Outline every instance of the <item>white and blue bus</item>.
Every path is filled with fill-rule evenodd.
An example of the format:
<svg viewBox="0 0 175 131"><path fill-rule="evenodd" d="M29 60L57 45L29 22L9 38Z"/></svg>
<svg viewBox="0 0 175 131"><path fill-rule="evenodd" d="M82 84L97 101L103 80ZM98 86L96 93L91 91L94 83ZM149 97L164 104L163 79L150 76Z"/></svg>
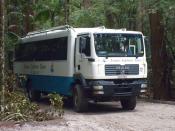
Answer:
<svg viewBox="0 0 175 131"><path fill-rule="evenodd" d="M145 47L143 34L140 32L132 31L128 31L125 29L106 29L105 27L87 28L76 28L67 25L63 26L57 27L48 30L38 31L28 33L26 37L20 39L19 43L15 49L14 71L18 76L23 75L27 76L26 87L28 95L30 100L38 100L42 93L48 93L55 92L61 95L72 98L75 111L79 112L87 110L88 102L90 99L96 102L103 101L120 100L123 108L129 110L133 110L136 105L136 96L146 87L147 69L147 65Z"/></svg>

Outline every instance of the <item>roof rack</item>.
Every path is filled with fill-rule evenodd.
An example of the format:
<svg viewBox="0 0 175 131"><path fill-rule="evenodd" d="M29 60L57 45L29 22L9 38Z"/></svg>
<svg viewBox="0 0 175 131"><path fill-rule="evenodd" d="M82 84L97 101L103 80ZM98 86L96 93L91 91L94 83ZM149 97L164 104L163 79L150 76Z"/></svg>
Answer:
<svg viewBox="0 0 175 131"><path fill-rule="evenodd" d="M105 29L105 26L100 26L98 27L92 27L94 28Z"/></svg>
<svg viewBox="0 0 175 131"><path fill-rule="evenodd" d="M45 33L56 30L63 30L71 28L74 28L72 26L68 25L62 25L64 26L59 26L48 29L44 30L41 30L30 32L26 35L28 36L42 33Z"/></svg>
<svg viewBox="0 0 175 131"><path fill-rule="evenodd" d="M127 29L126 28L122 28L118 30L127 31Z"/></svg>

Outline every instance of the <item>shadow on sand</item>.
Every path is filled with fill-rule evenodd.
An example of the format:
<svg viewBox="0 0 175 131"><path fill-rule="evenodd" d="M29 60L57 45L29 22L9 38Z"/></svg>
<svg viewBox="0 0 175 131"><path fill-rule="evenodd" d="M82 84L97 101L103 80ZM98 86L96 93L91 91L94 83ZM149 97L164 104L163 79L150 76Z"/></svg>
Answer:
<svg viewBox="0 0 175 131"><path fill-rule="evenodd" d="M120 102L112 101L114 102L99 102L95 103L93 102L89 102L88 107L88 111L82 113L82 114L87 115L99 114L100 116L100 114L113 113L129 112L135 112L136 110L131 111L127 111L123 110L120 104ZM48 108L50 106L50 102L48 98L44 98L42 99L38 102L36 103L38 104L42 107ZM75 113L73 109L73 106L71 102L65 100L64 103L64 109L66 113L66 111L70 112L74 112Z"/></svg>

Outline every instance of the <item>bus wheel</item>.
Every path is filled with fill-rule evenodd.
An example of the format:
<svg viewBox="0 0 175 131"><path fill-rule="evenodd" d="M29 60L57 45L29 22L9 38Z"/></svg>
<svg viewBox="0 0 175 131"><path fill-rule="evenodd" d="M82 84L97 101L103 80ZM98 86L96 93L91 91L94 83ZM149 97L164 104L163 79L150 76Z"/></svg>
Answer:
<svg viewBox="0 0 175 131"><path fill-rule="evenodd" d="M33 82L29 81L26 86L27 91L27 95L30 101L39 101L41 97L41 93L38 91L33 90L32 87L32 83Z"/></svg>
<svg viewBox="0 0 175 131"><path fill-rule="evenodd" d="M126 99L121 99L120 101L123 109L126 110L134 110L136 106L136 96L131 96L133 97L130 97Z"/></svg>
<svg viewBox="0 0 175 131"><path fill-rule="evenodd" d="M87 99L84 94L84 93L80 85L78 84L76 84L73 91L73 98L74 110L77 112L82 112L86 111L88 107L88 103Z"/></svg>

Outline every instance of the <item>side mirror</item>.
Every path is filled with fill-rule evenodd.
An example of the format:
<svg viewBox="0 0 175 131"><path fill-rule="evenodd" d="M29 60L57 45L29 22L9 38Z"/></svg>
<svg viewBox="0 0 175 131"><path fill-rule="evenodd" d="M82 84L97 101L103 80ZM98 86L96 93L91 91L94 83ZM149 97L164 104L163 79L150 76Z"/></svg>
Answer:
<svg viewBox="0 0 175 131"><path fill-rule="evenodd" d="M86 47L86 38L82 37L80 37L80 49L82 54L83 51Z"/></svg>
<svg viewBox="0 0 175 131"><path fill-rule="evenodd" d="M90 50L91 52L90 45L90 37L86 36L80 36L79 41L79 51L81 54L85 54L85 56L90 56L91 54Z"/></svg>

